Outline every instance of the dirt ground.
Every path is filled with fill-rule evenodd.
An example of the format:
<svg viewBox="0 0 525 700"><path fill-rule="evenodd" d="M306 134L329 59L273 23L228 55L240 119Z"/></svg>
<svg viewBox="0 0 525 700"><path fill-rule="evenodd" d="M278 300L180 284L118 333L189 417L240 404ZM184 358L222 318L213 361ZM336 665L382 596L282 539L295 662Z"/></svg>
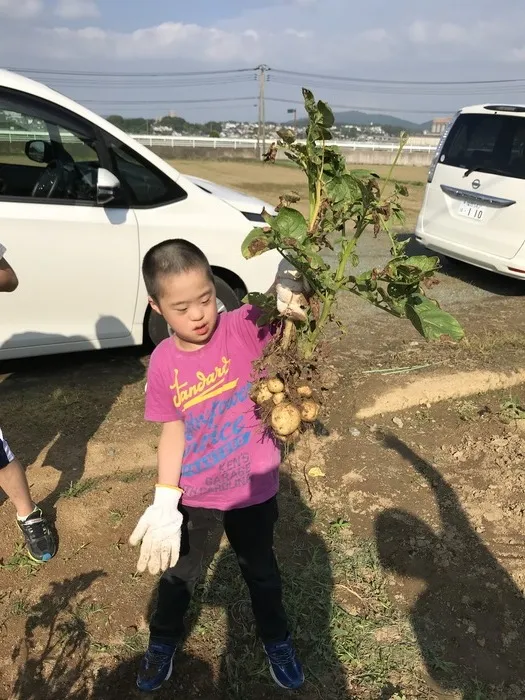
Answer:
<svg viewBox="0 0 525 700"><path fill-rule="evenodd" d="M525 323L519 286L452 265L444 268L439 293L467 328L467 342L427 344L406 324L345 298L338 311L350 328L346 336L331 338L327 353L335 381L326 394L322 426L286 457L282 471L277 549L294 636L306 669L307 685L294 696L307 700L402 700L415 699L500 700L525 698L525 674L521 660L525 622L525 539L523 535L525 440ZM45 566L33 566L21 549L10 503L0 505L0 527L5 531L0 546L0 700L117 700L141 697L133 687L137 664L147 640L147 622L154 600L155 577L135 574L136 555L126 540L150 498L154 481L157 428L142 421L144 374L148 359L139 349L10 363L1 369L2 426L27 469L34 494L55 519L61 542L58 556ZM285 695L271 684L254 630L248 599L231 554L218 535L210 538L210 565L193 602L186 639L171 681L156 697L269 700ZM247 190L248 166L229 164L221 180L222 164L191 163L197 174ZM287 170L277 167L261 183L291 176ZM252 185L264 199L271 195L260 183ZM414 202L424 189L414 184Z"/></svg>

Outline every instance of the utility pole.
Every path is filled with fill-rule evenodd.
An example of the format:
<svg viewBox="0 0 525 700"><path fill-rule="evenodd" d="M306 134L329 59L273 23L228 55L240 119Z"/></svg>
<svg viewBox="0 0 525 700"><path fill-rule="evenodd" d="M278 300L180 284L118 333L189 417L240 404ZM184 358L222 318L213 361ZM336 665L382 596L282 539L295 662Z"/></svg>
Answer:
<svg viewBox="0 0 525 700"><path fill-rule="evenodd" d="M269 66L263 65L258 66L259 76L259 102L258 125L258 157L260 161L266 150L266 139L265 116L265 89L266 73Z"/></svg>

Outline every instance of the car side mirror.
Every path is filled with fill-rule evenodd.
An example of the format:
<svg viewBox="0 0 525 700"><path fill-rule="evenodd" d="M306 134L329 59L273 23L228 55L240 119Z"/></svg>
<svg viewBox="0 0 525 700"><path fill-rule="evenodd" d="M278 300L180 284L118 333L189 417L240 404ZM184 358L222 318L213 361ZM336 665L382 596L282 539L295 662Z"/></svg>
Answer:
<svg viewBox="0 0 525 700"><path fill-rule="evenodd" d="M120 187L120 182L116 176L108 170L100 167L97 171L96 200L98 204L104 206L111 202L115 198Z"/></svg>
<svg viewBox="0 0 525 700"><path fill-rule="evenodd" d="M53 155L51 143L41 140L32 140L25 143L25 153L28 159L36 163L50 163L53 159Z"/></svg>

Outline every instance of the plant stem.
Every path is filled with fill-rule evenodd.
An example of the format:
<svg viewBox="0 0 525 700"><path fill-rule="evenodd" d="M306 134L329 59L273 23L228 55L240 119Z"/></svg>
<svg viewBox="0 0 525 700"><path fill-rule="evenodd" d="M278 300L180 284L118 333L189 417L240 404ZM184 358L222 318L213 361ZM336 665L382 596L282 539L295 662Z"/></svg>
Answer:
<svg viewBox="0 0 525 700"><path fill-rule="evenodd" d="M295 325L291 319L286 319L284 323L284 328L282 338L282 346L285 351L288 349L291 343L295 329Z"/></svg>
<svg viewBox="0 0 525 700"><path fill-rule="evenodd" d="M382 199L385 189L392 179L393 173L398 163L399 159L408 139L406 135L401 139L397 152L394 159L389 169L386 179L383 181L383 185L380 190L380 199Z"/></svg>
<svg viewBox="0 0 525 700"><path fill-rule="evenodd" d="M325 159L324 157L326 141L323 138L322 145L322 157L321 162L315 182L314 188L309 187L310 191L310 201L309 224L310 231L314 231L322 201L322 180L324 172L324 163Z"/></svg>
<svg viewBox="0 0 525 700"><path fill-rule="evenodd" d="M343 279L350 256L354 250L357 242L366 225L366 217L363 217L363 222L355 232L353 238L349 241L341 255L336 271L334 279L338 286L326 296L320 317L316 324L315 329L311 332L305 345L304 355L305 359L311 358L315 350L321 334L330 316L331 310L337 294L339 291L339 286Z"/></svg>

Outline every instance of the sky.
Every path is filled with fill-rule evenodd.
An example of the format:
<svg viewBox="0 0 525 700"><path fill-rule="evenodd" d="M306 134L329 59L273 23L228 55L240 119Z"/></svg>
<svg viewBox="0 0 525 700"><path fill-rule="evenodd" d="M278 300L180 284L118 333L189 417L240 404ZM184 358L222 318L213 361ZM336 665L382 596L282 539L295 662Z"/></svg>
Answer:
<svg viewBox="0 0 525 700"><path fill-rule="evenodd" d="M509 0L442 0L438 2L370 0L357 3L347 0L148 0L0 0L0 67L45 71L34 76L102 114L158 116L171 111L191 121L256 119L258 87L253 69L262 64L269 66L265 86L267 119L287 120L287 110L296 107L301 114L301 86L312 87L317 97L327 100L338 112L344 107L381 111L422 123L435 116L449 115L461 106L483 102L525 102L525 5ZM53 70L101 73L150 73L154 76L57 76L44 72ZM434 82L511 80L524 79L517 83L430 85ZM238 73L201 76L165 76L169 73L238 70ZM396 83L348 82L339 78L353 78ZM308 75L296 76L279 71L299 72Z"/></svg>

